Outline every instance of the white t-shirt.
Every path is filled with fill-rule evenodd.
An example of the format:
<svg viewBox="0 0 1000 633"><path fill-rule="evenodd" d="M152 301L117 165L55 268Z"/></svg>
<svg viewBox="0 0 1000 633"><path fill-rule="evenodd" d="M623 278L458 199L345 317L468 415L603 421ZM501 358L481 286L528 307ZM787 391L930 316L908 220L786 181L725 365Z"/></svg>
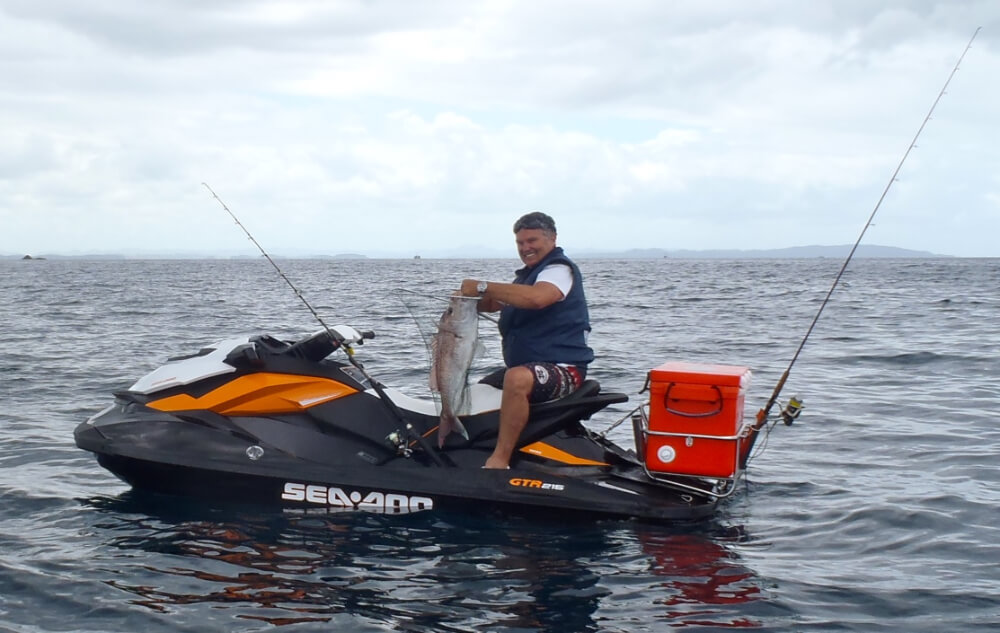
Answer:
<svg viewBox="0 0 1000 633"><path fill-rule="evenodd" d="M555 263L547 266L541 270L536 278L535 284L542 281L551 283L557 287L562 293L561 301L567 297L573 285L573 276L571 268L565 264Z"/></svg>

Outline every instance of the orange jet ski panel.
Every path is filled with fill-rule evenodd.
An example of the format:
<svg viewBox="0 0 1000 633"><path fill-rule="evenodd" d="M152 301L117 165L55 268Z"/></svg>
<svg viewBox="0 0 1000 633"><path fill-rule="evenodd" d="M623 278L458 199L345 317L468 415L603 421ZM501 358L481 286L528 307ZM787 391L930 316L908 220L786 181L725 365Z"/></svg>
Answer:
<svg viewBox="0 0 1000 633"><path fill-rule="evenodd" d="M147 406L165 412L192 410L208 410L227 416L249 416L298 412L341 397L357 393L356 389L330 379L312 376L261 372L241 376L199 397L182 393L151 402Z"/></svg>
<svg viewBox="0 0 1000 633"><path fill-rule="evenodd" d="M608 466L609 464L576 456L571 453L564 451L542 441L539 441L523 447L519 451L545 458L550 460L572 465L581 466Z"/></svg>

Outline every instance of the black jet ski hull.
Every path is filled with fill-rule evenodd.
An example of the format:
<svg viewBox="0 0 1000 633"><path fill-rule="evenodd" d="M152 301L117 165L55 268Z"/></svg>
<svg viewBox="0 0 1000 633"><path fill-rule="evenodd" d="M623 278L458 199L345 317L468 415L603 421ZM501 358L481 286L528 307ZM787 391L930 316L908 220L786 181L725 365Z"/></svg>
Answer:
<svg viewBox="0 0 1000 633"><path fill-rule="evenodd" d="M262 456L253 461L246 456L246 442L221 442L219 437L185 437L174 424L170 430L174 444L183 449L166 456L156 449L143 449L139 442L114 443L101 435L95 427L82 424L76 431L77 445L96 454L98 463L135 489L166 494L296 508L400 513L440 509L466 511L527 510L549 513L577 512L597 516L633 517L672 521L693 521L713 514L716 501L642 482L646 476L638 466L598 467L545 465L528 462L504 471L458 466L441 468L403 459L390 465L339 464L325 465L305 461L265 448ZM487 453L476 450L467 460L482 463ZM158 434L131 429L148 438Z"/></svg>
<svg viewBox="0 0 1000 633"><path fill-rule="evenodd" d="M477 475L462 474L463 486L443 489L439 482L422 482L378 472L350 473L331 468L321 472L294 472L283 476L217 471L188 466L149 462L117 456L100 455L97 462L137 490L180 496L309 510L350 511L401 514L439 509L464 512L529 511L545 514L582 514L598 517L640 518L678 522L695 521L711 516L717 503L700 499L682 499L682 495L652 503L650 499L629 500L632 493L618 493L602 490L599 483L582 483L580 479L521 471L487 471Z"/></svg>

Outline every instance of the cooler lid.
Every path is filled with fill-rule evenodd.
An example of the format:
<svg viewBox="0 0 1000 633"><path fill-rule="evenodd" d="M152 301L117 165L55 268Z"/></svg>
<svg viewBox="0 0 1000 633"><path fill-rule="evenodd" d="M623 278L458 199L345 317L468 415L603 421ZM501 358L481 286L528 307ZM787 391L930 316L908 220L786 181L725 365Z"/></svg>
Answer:
<svg viewBox="0 0 1000 633"><path fill-rule="evenodd" d="M669 361L650 371L650 380L656 382L664 382L719 385L728 386L748 386L751 374L749 367L678 361Z"/></svg>

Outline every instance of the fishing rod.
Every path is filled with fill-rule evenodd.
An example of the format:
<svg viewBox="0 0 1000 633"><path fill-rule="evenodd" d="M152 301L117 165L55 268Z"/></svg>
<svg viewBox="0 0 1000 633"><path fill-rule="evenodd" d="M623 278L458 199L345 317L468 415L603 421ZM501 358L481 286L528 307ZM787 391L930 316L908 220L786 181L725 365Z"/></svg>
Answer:
<svg viewBox="0 0 1000 633"><path fill-rule="evenodd" d="M947 88L982 27L978 27L973 34L919 127L884 189L860 234L835 278L806 333L795 352L787 368L780 378L765 406L757 413L756 420L750 440L751 448L759 429L766 423L768 416L785 384L794 365L840 280L866 232L901 170L906 160L938 104L946 92ZM801 403L794 398L789 403L789 407L781 414L786 424L791 424L801 410Z"/></svg>
<svg viewBox="0 0 1000 633"><path fill-rule="evenodd" d="M332 328L327 325L301 292L291 281L237 217L206 182L201 183L213 196L269 262L321 325L333 343L345 351L349 361L364 377L371 385L384 405L395 418L404 425L410 435L425 451L437 466L447 466L441 456L429 446L425 440L406 419L384 391L384 387L367 372L361 362L355 358L354 350L350 343L362 344L365 339L372 339L375 335L373 331L357 332L349 332L346 336L338 330L336 326Z"/></svg>
<svg viewBox="0 0 1000 633"><path fill-rule="evenodd" d="M203 182L201 183L213 196L258 249L261 253L274 268L280 276L293 291L320 324L333 341L341 341L343 337L335 334L326 324L317 312L305 298L299 289L296 287L237 217L207 183Z"/></svg>

